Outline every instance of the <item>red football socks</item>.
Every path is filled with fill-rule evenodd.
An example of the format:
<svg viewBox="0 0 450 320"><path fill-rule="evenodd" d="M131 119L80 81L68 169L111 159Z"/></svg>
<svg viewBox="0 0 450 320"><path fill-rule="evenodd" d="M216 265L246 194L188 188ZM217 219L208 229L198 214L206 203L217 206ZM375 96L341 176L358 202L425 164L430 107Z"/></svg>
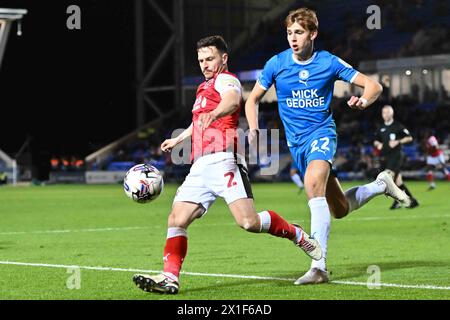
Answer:
<svg viewBox="0 0 450 320"><path fill-rule="evenodd" d="M296 237L296 229L294 225L290 224L275 212L270 210L267 212L269 212L271 220L269 231L269 233L275 236L284 238L293 239Z"/></svg>
<svg viewBox="0 0 450 320"><path fill-rule="evenodd" d="M179 277L180 269L181 271L182 264L187 253L187 236L183 235L167 238L166 243L164 250L164 272L172 274L177 277Z"/></svg>

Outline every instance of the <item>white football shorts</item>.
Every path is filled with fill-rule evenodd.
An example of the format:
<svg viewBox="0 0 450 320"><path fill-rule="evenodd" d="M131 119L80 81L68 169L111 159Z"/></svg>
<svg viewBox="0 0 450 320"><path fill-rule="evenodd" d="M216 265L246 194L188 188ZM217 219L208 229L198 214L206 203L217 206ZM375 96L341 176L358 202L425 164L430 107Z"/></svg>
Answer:
<svg viewBox="0 0 450 320"><path fill-rule="evenodd" d="M228 205L239 199L248 198L253 198L245 161L241 156L239 159L239 165L236 156L233 152L217 152L219 153L209 154L201 157L195 161L190 170L183 183L178 189L173 202L191 202L201 204L205 210L205 214L208 209L218 197L222 197Z"/></svg>
<svg viewBox="0 0 450 320"><path fill-rule="evenodd" d="M429 156L427 156L426 161L427 165L431 165L435 166L440 164L445 165L445 160L444 155L442 152L440 155L435 157Z"/></svg>

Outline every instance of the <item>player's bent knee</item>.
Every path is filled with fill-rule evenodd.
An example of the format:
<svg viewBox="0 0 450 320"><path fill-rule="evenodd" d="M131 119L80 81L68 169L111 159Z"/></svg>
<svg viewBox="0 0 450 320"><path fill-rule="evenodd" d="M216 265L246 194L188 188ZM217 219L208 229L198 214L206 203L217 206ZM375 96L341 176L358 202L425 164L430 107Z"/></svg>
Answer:
<svg viewBox="0 0 450 320"><path fill-rule="evenodd" d="M193 210L172 210L168 218L168 226L171 227L179 227L184 228L186 229L192 222L194 220L197 218L201 217L204 211L200 209L197 209Z"/></svg>
<svg viewBox="0 0 450 320"><path fill-rule="evenodd" d="M320 183L314 182L312 182L308 184L305 184L305 188L307 195L310 199L316 197L321 197L325 196L325 185Z"/></svg>
<svg viewBox="0 0 450 320"><path fill-rule="evenodd" d="M186 223L187 219L183 219L183 218L181 215L174 212L172 212L169 214L168 221L168 226L171 227L184 227Z"/></svg>

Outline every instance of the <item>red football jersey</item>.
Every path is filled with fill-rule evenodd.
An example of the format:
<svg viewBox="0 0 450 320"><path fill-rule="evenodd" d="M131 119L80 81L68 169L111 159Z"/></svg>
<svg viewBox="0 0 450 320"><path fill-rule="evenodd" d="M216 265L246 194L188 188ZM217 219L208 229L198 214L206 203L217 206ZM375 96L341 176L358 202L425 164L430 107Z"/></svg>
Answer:
<svg viewBox="0 0 450 320"><path fill-rule="evenodd" d="M240 82L236 76L229 72L225 71L202 83L197 89L196 98L192 111L193 115L192 150L192 154L191 158L195 160L204 155L217 152L226 151L237 151L237 135L236 130L238 125L239 115L242 104L242 98L238 108L234 113L221 118L211 123L209 127L204 132L199 126L198 119L200 114L204 113L208 113L216 109L221 101L221 95L231 90L237 90L240 95L242 91Z"/></svg>
<svg viewBox="0 0 450 320"><path fill-rule="evenodd" d="M438 142L435 136L428 137L426 146L427 148L427 152L430 156L435 157L439 156L442 152L442 150L440 150Z"/></svg>

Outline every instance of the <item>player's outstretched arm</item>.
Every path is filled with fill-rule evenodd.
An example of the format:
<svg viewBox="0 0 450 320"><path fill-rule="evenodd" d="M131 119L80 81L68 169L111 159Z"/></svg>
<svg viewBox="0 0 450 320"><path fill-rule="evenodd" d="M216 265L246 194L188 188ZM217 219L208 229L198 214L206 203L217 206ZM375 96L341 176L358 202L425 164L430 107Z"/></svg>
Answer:
<svg viewBox="0 0 450 320"><path fill-rule="evenodd" d="M362 73L358 73L353 83L354 84L364 89L363 94L361 97L352 96L347 102L347 103L351 108L356 109L363 110L372 104L379 96L382 92L383 88L378 82L373 80Z"/></svg>
<svg viewBox="0 0 450 320"><path fill-rule="evenodd" d="M191 136L192 134L193 129L193 125L191 122L191 125L175 138L170 139L166 139L161 145L161 150L164 152L170 152L172 149L174 147L185 139Z"/></svg>
<svg viewBox="0 0 450 320"><path fill-rule="evenodd" d="M208 113L204 113L200 114L198 119L199 125L204 131L212 122L227 115L234 113L239 107L241 100L241 95L239 91L234 90L230 90L221 95L221 100L216 109Z"/></svg>
<svg viewBox="0 0 450 320"><path fill-rule="evenodd" d="M258 119L258 112L259 102L264 95L266 91L257 82L254 87L247 100L245 106L245 112L246 116L249 126L250 131L249 134L249 143L252 143L252 141L256 136L256 132L259 128Z"/></svg>

